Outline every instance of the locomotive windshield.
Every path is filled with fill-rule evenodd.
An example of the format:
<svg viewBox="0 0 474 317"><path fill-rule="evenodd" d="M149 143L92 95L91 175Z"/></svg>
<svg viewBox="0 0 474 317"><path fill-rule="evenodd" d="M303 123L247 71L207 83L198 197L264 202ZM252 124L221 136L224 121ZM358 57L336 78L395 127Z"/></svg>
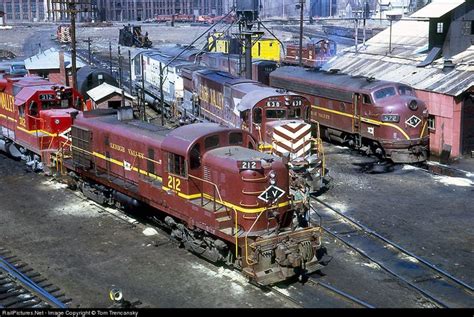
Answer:
<svg viewBox="0 0 474 317"><path fill-rule="evenodd" d="M415 96L414 90L411 87L403 85L401 86L399 86L398 89L400 95L413 96Z"/></svg>
<svg viewBox="0 0 474 317"><path fill-rule="evenodd" d="M269 109L267 110L266 111L266 118L269 119L286 119L286 110L284 109Z"/></svg>
<svg viewBox="0 0 474 317"><path fill-rule="evenodd" d="M68 99L64 99L66 100L56 100L46 101L42 101L42 110L56 109L63 108L68 108L70 103L70 100Z"/></svg>
<svg viewBox="0 0 474 317"><path fill-rule="evenodd" d="M396 91L394 87L388 87L384 88L377 90L374 94L375 99L379 99L378 100L393 96L397 95L396 94Z"/></svg>
<svg viewBox="0 0 474 317"><path fill-rule="evenodd" d="M290 109L288 116L289 119L297 119L301 118L301 108L293 108L295 107L291 108Z"/></svg>

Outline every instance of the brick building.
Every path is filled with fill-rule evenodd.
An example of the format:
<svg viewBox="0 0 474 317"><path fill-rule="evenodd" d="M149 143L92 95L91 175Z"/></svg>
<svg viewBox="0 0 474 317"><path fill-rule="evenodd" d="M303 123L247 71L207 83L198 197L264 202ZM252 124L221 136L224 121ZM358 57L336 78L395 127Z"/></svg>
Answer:
<svg viewBox="0 0 474 317"><path fill-rule="evenodd" d="M97 12L98 18L102 20L117 21L128 20L132 21L137 20L144 20L152 18L158 15L185 14L188 15L212 15L210 14L221 15L227 13L231 7L233 0L97 0Z"/></svg>

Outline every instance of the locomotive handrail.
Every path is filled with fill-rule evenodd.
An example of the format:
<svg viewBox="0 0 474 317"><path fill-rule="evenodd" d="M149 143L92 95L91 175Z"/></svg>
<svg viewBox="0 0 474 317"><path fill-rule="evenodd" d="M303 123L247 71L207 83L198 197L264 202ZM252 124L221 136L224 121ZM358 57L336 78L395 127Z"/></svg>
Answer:
<svg viewBox="0 0 474 317"><path fill-rule="evenodd" d="M226 212L229 212L229 208L224 203L218 187L215 183L212 182L190 174L189 173L188 177L205 182L213 186L214 188L214 194L217 190L217 193L219 197L220 202L219 202L226 210ZM238 234L239 230L238 221L238 216L237 211L234 207L230 209L234 211L234 218L235 226L234 230L235 230L234 234L235 238L235 255L237 258L238 254ZM204 190L201 190L201 196L204 196ZM214 198L214 203L215 201L215 196Z"/></svg>
<svg viewBox="0 0 474 317"><path fill-rule="evenodd" d="M248 252L248 236L252 231L253 228L258 221L262 214L268 210L263 210L265 211L260 212L258 216L256 218L254 222L247 232L246 232L244 240L245 240L245 259L248 265L252 265L258 263L254 261L251 261L254 263L250 263L249 261Z"/></svg>
<svg viewBox="0 0 474 317"><path fill-rule="evenodd" d="M224 201L222 199L219 189L216 184L212 182L201 178L190 174L189 173L188 177L193 178L199 180L203 182L205 182L213 186L216 191L217 189L217 193L219 197L219 203L227 208L227 206L225 206ZM202 189L202 194L204 194L204 192ZM215 200L215 197L214 198Z"/></svg>

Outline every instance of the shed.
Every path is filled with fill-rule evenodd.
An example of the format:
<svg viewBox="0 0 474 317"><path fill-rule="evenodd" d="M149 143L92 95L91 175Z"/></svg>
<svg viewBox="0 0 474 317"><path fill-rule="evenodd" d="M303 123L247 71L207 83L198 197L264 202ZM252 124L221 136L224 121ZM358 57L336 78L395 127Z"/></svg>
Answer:
<svg viewBox="0 0 474 317"><path fill-rule="evenodd" d="M122 94L124 95L125 101L125 106L131 107L136 98L125 92L121 89L117 87L111 85L107 83L104 83L86 92L91 100L89 108L92 109L103 108L101 109L112 108L117 109L122 106Z"/></svg>

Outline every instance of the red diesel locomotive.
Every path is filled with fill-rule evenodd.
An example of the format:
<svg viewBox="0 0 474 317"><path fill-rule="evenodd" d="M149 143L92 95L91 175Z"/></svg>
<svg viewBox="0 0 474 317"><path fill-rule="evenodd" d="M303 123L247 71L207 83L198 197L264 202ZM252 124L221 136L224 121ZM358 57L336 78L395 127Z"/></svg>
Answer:
<svg viewBox="0 0 474 317"><path fill-rule="evenodd" d="M189 250L214 262L230 264L241 268L245 275L261 284L272 284L303 273L310 273L322 268L321 259L326 250L321 243L321 227L296 227L293 223L293 213L308 212L304 203L295 201L289 193L289 182L288 167L281 158L253 150L257 145L249 132L212 123L189 124L172 130L132 119L132 114L125 109L120 109L118 114L100 114L96 111L81 113L73 120L71 153L72 157L63 161L64 166L77 174L76 184L86 196L102 204L116 205L120 203L135 206L145 203L166 213L161 219L171 231L171 235Z"/></svg>
<svg viewBox="0 0 474 317"><path fill-rule="evenodd" d="M202 116L211 121L221 123L231 127L241 128L249 132L258 142L258 149L281 157L288 156L292 169L292 187L308 189L312 192L318 191L323 185L323 180L325 172L322 144L318 138L313 138L309 119L310 105L308 100L300 95L269 87L255 81L237 78L228 73L210 69L191 67L183 67L182 73L185 95L183 106L187 111ZM315 152L313 148L314 144L318 148Z"/></svg>
<svg viewBox="0 0 474 317"><path fill-rule="evenodd" d="M412 88L403 84L341 74L336 71L326 72L315 70L309 70L299 67L288 66L277 69L269 75L271 86L297 92L306 96L311 102L312 106L311 117L325 128L325 134L327 138L361 149L369 154L374 153L389 159L396 163L414 163L426 161L427 155L428 138L427 123L428 113L425 103L416 96Z"/></svg>
<svg viewBox="0 0 474 317"><path fill-rule="evenodd" d="M81 100L79 94L71 88L58 85L39 77L12 77L0 79L0 150L6 152L16 158L24 159L37 169L42 169L44 162L48 166L58 151L61 141L67 140L66 134L70 129L72 123L70 113L75 110L74 106Z"/></svg>

